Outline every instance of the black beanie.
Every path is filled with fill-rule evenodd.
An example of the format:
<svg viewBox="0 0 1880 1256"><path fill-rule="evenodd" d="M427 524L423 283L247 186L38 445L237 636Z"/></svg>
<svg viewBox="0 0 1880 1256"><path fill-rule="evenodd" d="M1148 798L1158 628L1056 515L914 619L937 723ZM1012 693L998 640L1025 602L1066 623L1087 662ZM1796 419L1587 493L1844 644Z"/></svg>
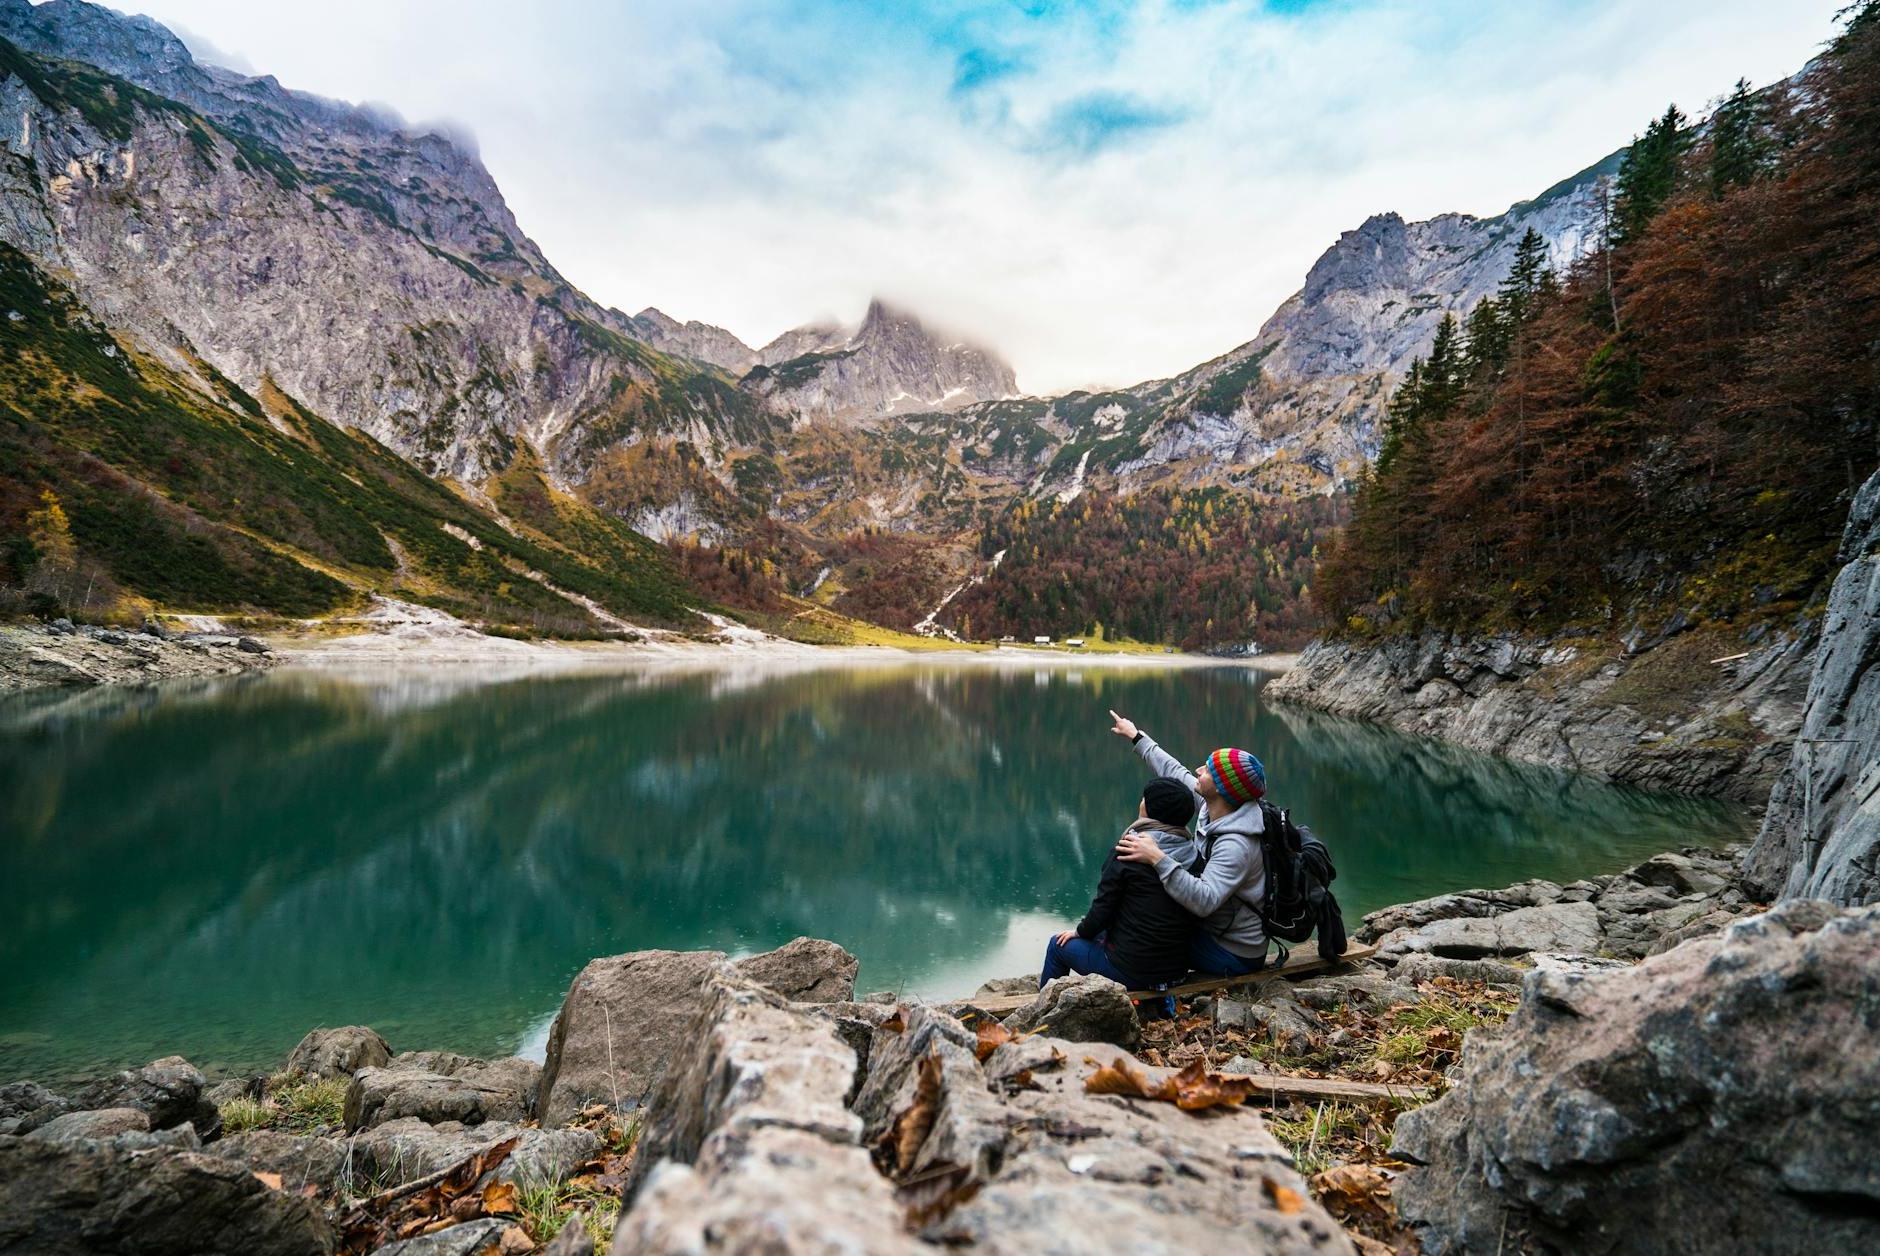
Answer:
<svg viewBox="0 0 1880 1256"><path fill-rule="evenodd" d="M1160 777L1151 781L1145 788L1142 796L1148 818L1177 827L1186 827L1195 815L1196 805L1193 793L1180 781L1171 777Z"/></svg>

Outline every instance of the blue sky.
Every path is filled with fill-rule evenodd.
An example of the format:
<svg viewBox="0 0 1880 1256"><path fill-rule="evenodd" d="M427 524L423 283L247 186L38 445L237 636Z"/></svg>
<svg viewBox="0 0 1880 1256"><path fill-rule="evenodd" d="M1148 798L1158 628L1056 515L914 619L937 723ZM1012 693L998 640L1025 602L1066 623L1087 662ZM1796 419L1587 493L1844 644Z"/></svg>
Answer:
<svg viewBox="0 0 1880 1256"><path fill-rule="evenodd" d="M605 303L721 323L754 344L813 317L855 318L880 293L1007 355L1029 391L1133 382L1182 370L1249 339L1327 245L1372 212L1492 214L1611 152L1670 101L1697 113L1743 75L1760 84L1796 71L1829 35L1838 0L1537 0L1497 4L1434 0L1169 0L1153 3L702 0L660 5L577 0L325 0L317 5L231 0L128 0L231 65L329 96L386 103L414 121L444 121L471 134L522 224L572 280Z"/></svg>

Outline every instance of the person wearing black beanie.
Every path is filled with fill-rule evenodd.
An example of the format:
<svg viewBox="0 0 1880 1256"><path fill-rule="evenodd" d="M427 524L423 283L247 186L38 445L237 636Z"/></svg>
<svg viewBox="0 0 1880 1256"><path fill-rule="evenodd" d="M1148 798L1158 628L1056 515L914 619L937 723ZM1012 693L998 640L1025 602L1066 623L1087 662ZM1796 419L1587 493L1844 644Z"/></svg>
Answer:
<svg viewBox="0 0 1880 1256"><path fill-rule="evenodd" d="M1080 925L1053 938L1048 946L1039 986L1070 973L1092 973L1114 979L1130 990L1144 990L1180 979L1187 971L1191 937L1199 920L1171 898L1152 869L1143 864L1121 861L1112 850L1102 868L1097 893ZM1195 795L1182 780L1163 777L1150 781L1143 791L1137 819L1125 832L1151 834L1161 849L1188 867L1199 855L1187 828L1196 813Z"/></svg>

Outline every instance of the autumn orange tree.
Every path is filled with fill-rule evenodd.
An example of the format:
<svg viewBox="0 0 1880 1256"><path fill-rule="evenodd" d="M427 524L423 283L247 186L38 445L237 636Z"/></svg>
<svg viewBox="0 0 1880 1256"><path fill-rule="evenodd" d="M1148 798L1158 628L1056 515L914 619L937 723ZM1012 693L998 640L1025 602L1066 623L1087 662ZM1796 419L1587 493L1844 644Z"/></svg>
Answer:
<svg viewBox="0 0 1880 1256"><path fill-rule="evenodd" d="M1675 109L1656 119L1621 171L1611 243L1557 279L1546 275L1490 298L1413 368L1393 399L1380 455L1317 578L1318 599L1333 620L1353 628L1429 624L1472 628L1603 621L1640 600L1731 620L1756 607L1791 608L1807 601L1829 575L1849 496L1880 459L1880 0L1869 0L1846 13L1841 32L1795 92L1782 85L1753 95L1740 83L1706 128L1688 128Z"/></svg>

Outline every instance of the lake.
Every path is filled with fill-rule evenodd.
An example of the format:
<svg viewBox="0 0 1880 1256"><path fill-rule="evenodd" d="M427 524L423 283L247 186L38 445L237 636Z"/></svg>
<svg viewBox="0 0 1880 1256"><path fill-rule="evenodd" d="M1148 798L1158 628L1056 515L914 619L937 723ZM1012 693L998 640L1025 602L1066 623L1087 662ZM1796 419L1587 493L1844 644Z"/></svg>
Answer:
<svg viewBox="0 0 1880 1256"><path fill-rule="evenodd" d="M1747 836L1741 808L1603 785L1260 700L1264 675L1241 667L1110 669L906 663L791 671L767 667L539 675L482 683L455 672L348 677L288 670L191 686L19 695L0 701L0 871L9 917L0 932L0 1080L64 1081L178 1052L210 1072L273 1068L311 1026L369 1023L399 1049L448 1048L482 1056L536 1050L571 978L590 957L643 948L767 949L802 933L838 940L862 958L858 989L964 995L986 978L1035 970L1047 934L1080 916L1113 838L1133 815L1146 772L1104 713L1118 708L1191 763L1220 743L1248 747L1266 761L1272 795L1329 841L1348 922L1384 905L1453 889L1610 872L1660 850Z"/></svg>

